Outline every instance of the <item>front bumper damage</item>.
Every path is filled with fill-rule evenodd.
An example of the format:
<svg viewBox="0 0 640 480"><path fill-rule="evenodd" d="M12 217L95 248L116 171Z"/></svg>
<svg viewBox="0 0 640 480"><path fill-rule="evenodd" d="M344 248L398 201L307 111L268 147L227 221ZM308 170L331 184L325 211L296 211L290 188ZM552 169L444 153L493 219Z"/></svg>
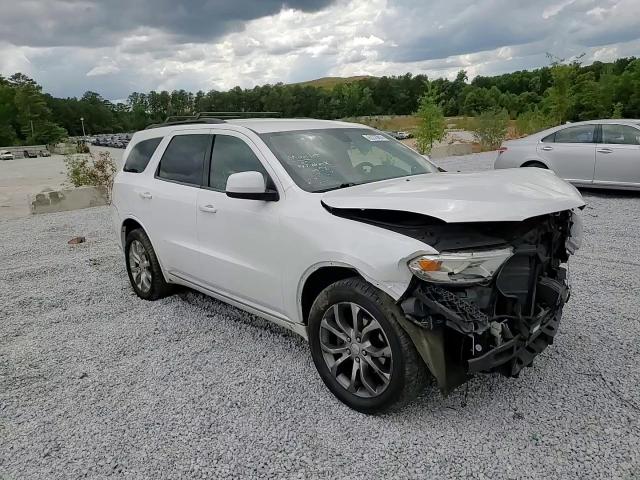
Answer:
<svg viewBox="0 0 640 480"><path fill-rule="evenodd" d="M532 365L534 358L551 345L558 331L563 308L570 296L564 265L569 255L566 246L570 224L560 217L548 223L541 222L533 234L513 243L514 254L501 268L490 281L480 284L461 286L436 284L416 279L400 304L406 316L401 321L403 327L410 335L420 354L435 378L441 390L446 394L477 373L497 373L516 378L523 368Z"/></svg>

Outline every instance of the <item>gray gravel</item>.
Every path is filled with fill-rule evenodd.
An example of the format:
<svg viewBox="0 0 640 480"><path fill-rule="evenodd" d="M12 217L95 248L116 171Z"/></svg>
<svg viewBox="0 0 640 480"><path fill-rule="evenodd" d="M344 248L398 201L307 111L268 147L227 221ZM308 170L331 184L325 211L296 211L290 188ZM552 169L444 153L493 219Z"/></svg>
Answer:
<svg viewBox="0 0 640 480"><path fill-rule="evenodd" d="M586 244L572 263L573 294L556 341L518 380L492 376L477 378L445 399L432 389L407 408L386 416L370 417L353 412L334 399L317 376L305 342L282 329L198 293L186 292L151 304L136 298L129 287L120 252L112 239L107 208L100 208L0 222L0 479L103 478L109 476L133 478L577 478L640 478L640 319L640 248L640 195L585 193ZM481 168L489 164L486 154L469 158L440 161L447 168ZM68 238L84 234L89 242L75 246L66 245Z"/></svg>

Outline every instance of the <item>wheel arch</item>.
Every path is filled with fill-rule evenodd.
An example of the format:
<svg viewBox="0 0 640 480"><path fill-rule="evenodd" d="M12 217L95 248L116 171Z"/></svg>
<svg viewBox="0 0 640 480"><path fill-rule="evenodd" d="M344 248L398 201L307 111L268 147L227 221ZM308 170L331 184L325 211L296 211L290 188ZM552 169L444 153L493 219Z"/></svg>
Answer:
<svg viewBox="0 0 640 480"><path fill-rule="evenodd" d="M332 263L318 265L306 273L300 284L298 298L298 305L302 321L305 325L308 324L308 317L313 303L321 291L333 283L346 278L353 277L359 277L365 279L356 268L347 264Z"/></svg>
<svg viewBox="0 0 640 480"><path fill-rule="evenodd" d="M529 158L523 162L520 166L521 167L528 167L535 163L542 164L547 169L551 169L551 167L548 163L548 162L542 159L538 158Z"/></svg>
<svg viewBox="0 0 640 480"><path fill-rule="evenodd" d="M142 229L148 236L148 234L146 230L142 224L139 220L133 217L127 217L122 221L120 230L121 244L124 250L127 235L132 231L138 228Z"/></svg>
<svg viewBox="0 0 640 480"><path fill-rule="evenodd" d="M165 267L162 259L158 253L153 241L148 231L142 222L134 216L128 216L122 221L120 229L121 243L123 252L125 252L126 240L127 235L132 231L138 228L142 230L147 236L155 252L166 282L170 283L170 278Z"/></svg>

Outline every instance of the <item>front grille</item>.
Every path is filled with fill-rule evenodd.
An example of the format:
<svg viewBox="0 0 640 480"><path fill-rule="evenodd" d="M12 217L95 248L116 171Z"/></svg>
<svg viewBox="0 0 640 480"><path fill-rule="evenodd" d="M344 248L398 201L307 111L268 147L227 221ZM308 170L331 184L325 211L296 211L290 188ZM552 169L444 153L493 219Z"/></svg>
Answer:
<svg viewBox="0 0 640 480"><path fill-rule="evenodd" d="M432 315L441 316L443 321L463 333L467 333L485 330L489 324L489 316L482 312L476 304L464 300L454 293L439 286L431 284L425 284L415 291L416 297L427 306Z"/></svg>

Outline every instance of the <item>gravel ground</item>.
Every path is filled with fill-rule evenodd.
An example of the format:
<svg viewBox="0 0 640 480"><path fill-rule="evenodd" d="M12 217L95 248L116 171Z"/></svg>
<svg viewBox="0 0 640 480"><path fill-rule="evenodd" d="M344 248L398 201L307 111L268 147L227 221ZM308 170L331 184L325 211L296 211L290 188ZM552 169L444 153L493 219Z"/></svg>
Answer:
<svg viewBox="0 0 640 480"><path fill-rule="evenodd" d="M129 287L121 255L111 236L108 209L102 208L0 221L0 479L105 478L385 478L640 478L640 322L637 315L640 310L640 195L585 193L585 245L570 265L574 291L555 343L516 379L493 376L478 377L445 399L432 388L402 411L377 417L361 415L342 405L326 390L315 371L305 342L280 328L200 294L186 291L152 304L136 298ZM445 168L482 168L490 163L487 155L440 161ZM68 246L66 240L80 233L89 239L84 245Z"/></svg>

